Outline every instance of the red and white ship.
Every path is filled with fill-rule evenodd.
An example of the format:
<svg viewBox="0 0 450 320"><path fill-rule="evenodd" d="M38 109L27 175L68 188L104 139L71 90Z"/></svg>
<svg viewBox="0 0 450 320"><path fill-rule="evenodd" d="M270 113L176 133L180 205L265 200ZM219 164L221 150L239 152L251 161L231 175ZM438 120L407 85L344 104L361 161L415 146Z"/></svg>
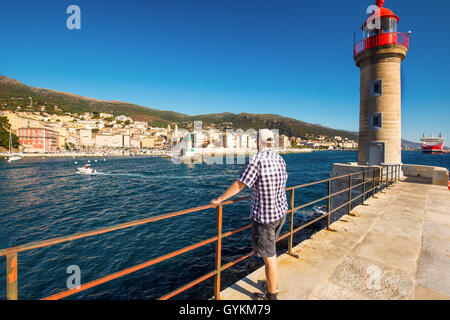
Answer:
<svg viewBox="0 0 450 320"><path fill-rule="evenodd" d="M439 137L434 137L432 133L431 137L426 138L424 134L421 140L422 148L422 152L426 153L443 152L444 152L444 139L440 133Z"/></svg>

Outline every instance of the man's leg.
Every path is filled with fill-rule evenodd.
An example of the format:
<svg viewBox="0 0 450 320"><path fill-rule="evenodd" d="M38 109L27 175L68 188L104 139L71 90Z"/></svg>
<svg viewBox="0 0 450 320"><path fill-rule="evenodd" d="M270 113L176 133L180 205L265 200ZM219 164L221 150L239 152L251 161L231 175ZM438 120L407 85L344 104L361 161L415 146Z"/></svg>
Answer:
<svg viewBox="0 0 450 320"><path fill-rule="evenodd" d="M267 282L268 293L272 294L276 294L277 290L278 271L277 268L277 259L276 255L272 257L267 257L263 258L265 265L266 280Z"/></svg>

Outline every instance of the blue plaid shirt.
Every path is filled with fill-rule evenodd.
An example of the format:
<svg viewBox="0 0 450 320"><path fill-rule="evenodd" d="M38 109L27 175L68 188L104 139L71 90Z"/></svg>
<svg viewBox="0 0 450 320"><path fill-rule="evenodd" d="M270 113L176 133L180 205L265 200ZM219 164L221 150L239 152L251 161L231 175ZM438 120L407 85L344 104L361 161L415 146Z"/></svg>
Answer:
<svg viewBox="0 0 450 320"><path fill-rule="evenodd" d="M281 219L287 212L288 206L285 188L288 176L286 170L286 165L284 159L277 153L270 149L265 149L252 157L244 169L238 180L245 184L252 190L251 203L251 218L260 223L266 224Z"/></svg>

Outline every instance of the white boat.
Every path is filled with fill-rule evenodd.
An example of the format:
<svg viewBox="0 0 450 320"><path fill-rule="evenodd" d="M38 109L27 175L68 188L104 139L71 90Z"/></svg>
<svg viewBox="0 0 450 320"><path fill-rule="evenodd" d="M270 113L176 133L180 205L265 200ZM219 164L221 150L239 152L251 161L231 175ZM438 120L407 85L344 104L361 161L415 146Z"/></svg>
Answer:
<svg viewBox="0 0 450 320"><path fill-rule="evenodd" d="M12 153L12 136L11 131L10 129L9 138L9 158L8 156L7 160L10 164L13 161L20 160L21 158L20 156L14 155Z"/></svg>
<svg viewBox="0 0 450 320"><path fill-rule="evenodd" d="M89 164L88 164L86 165L85 166L85 167L78 168L78 172L76 172L80 174L93 175L97 173L97 171L91 168Z"/></svg>

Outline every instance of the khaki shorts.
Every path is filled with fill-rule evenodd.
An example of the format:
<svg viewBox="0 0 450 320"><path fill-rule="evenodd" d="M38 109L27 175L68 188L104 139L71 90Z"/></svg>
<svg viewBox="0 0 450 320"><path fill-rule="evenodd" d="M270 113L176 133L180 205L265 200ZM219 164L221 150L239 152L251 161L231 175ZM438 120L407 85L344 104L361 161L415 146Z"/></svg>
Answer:
<svg viewBox="0 0 450 320"><path fill-rule="evenodd" d="M263 224L256 221L252 219L252 233L253 247L255 255L259 257L271 257L276 256L276 241L286 220L286 215L281 218L273 222L267 224Z"/></svg>

